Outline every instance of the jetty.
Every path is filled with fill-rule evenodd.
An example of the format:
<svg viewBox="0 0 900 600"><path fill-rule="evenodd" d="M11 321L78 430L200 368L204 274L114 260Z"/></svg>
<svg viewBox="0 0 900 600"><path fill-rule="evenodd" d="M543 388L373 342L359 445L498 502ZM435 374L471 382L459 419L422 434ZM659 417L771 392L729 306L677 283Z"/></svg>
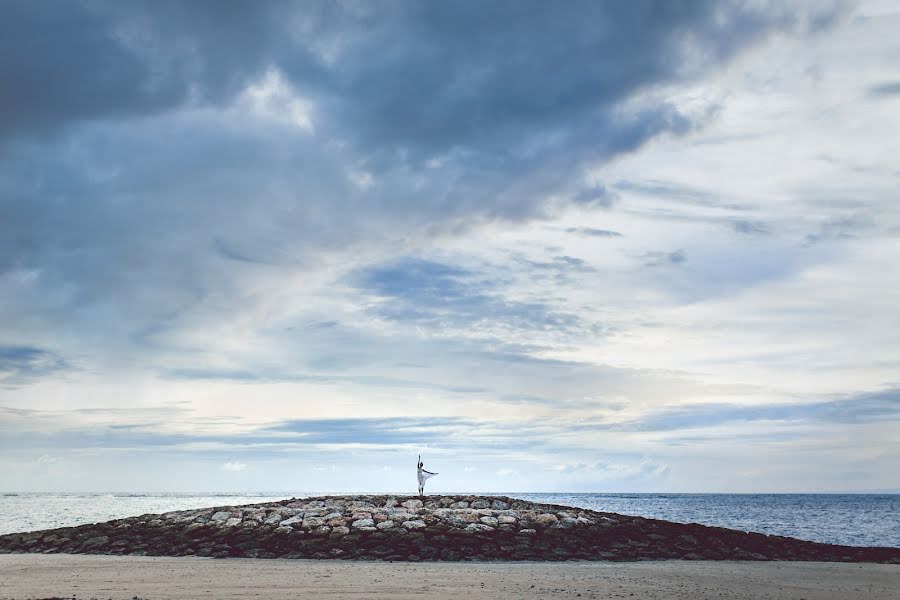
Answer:
<svg viewBox="0 0 900 600"><path fill-rule="evenodd" d="M536 503L503 496L426 496L353 495L303 498L240 506L227 506L144 515L93 524L0 536L0 553L59 553L167 556L332 559L365 559L395 561L551 561L576 560L633 561L646 559L871 562L900 564L900 548L841 546L696 524L679 523L557 505Z"/></svg>

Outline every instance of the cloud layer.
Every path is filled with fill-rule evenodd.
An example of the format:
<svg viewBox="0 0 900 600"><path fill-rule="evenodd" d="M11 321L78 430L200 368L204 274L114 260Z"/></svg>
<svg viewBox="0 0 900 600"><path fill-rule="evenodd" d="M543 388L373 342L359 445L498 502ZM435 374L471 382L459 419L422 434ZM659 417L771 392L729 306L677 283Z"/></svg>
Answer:
<svg viewBox="0 0 900 600"><path fill-rule="evenodd" d="M898 248L896 82L894 30L900 16L878 4L695 2L679 4L648 1L624 3L458 2L444 3L69 2L4 2L0 11L0 216L0 464L15 489L279 488L299 468L308 491L405 486L409 455L424 453L440 467L446 489L813 490L900 488L888 465L900 455L890 430L896 427L898 281L891 260ZM815 472L815 455L833 459L833 473Z"/></svg>

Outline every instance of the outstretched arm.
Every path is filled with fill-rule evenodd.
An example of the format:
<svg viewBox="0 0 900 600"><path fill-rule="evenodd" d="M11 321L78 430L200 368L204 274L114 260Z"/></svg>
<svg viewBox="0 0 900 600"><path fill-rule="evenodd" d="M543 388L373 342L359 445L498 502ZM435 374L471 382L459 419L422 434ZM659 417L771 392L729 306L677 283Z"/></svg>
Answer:
<svg viewBox="0 0 900 600"><path fill-rule="evenodd" d="M424 469L422 469L423 472L429 474L435 475L439 473L433 472L431 472Z"/></svg>

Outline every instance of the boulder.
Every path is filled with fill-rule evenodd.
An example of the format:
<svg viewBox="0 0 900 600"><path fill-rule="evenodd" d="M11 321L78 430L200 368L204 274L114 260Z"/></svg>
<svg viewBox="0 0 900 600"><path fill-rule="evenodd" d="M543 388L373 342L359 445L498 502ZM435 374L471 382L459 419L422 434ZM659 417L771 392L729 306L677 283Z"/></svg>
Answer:
<svg viewBox="0 0 900 600"><path fill-rule="evenodd" d="M303 518L302 514L278 522L279 526L284 527L291 527L294 525L299 523L302 524ZM271 524L273 517L281 518L281 515L275 514L265 521L267 524Z"/></svg>
<svg viewBox="0 0 900 600"><path fill-rule="evenodd" d="M375 524L374 520L369 518L365 518L363 519L359 519L352 522L352 528L374 528Z"/></svg>
<svg viewBox="0 0 900 600"><path fill-rule="evenodd" d="M557 516L553 514L547 513L535 515L532 519L533 522L541 525L548 526L556 524L559 520Z"/></svg>

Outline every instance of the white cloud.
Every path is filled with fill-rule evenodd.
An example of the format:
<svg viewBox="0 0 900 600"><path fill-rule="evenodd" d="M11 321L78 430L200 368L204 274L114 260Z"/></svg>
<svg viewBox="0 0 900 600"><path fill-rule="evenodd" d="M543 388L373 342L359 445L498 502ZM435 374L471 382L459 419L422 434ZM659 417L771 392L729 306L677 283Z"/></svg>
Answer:
<svg viewBox="0 0 900 600"><path fill-rule="evenodd" d="M248 464L235 461L231 461L225 463L221 465L220 469L224 471L235 472L241 472L247 470Z"/></svg>

